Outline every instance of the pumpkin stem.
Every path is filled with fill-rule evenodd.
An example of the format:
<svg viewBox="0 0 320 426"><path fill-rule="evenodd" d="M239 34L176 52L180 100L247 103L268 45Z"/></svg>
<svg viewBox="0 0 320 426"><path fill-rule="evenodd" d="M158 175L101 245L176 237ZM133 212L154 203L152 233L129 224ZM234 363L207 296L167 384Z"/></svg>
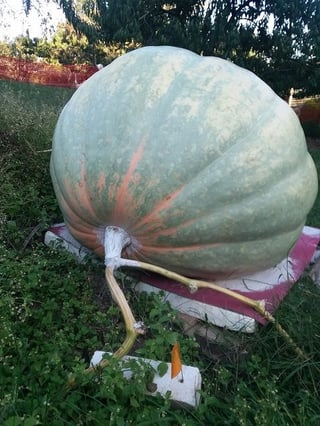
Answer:
<svg viewBox="0 0 320 426"><path fill-rule="evenodd" d="M118 260L121 256L122 250L126 247L131 243L131 239L128 233L123 229L116 226L107 226L105 230L104 241L105 259L105 263L106 267L115 267Z"/></svg>
<svg viewBox="0 0 320 426"><path fill-rule="evenodd" d="M124 248L132 242L128 234L121 228L114 226L107 226L105 232L104 244L105 250L105 278L113 299L118 305L122 313L126 328L126 336L125 340L117 351L113 355L117 358L121 358L129 352L133 345L138 335L144 333L144 327L142 322L137 322L134 317L129 305L124 295L113 274L114 269L118 267L118 261ZM104 365L104 360L100 364Z"/></svg>
<svg viewBox="0 0 320 426"><path fill-rule="evenodd" d="M144 334L145 330L142 322L137 322L135 319L127 301L123 293L114 276L112 268L106 266L105 271L105 278L113 298L120 308L122 313L126 328L126 337L124 341L120 347L112 356L116 358L121 358L129 352L134 344L138 335L140 334ZM83 372L87 373L94 372L97 368L105 368L108 364L108 359L103 359L105 360L101 360L99 364L93 367L90 367Z"/></svg>
<svg viewBox="0 0 320 426"><path fill-rule="evenodd" d="M113 298L120 308L122 313L126 328L126 337L120 348L112 356L119 359L126 355L131 349L135 342L138 335L145 333L144 323L136 321L124 295L114 276L112 267L105 267L105 278ZM84 370L83 374L90 374L106 367L109 363L109 359L102 359L99 363ZM69 375L67 383L67 388L69 389L73 387L76 383L75 377L73 375Z"/></svg>
<svg viewBox="0 0 320 426"><path fill-rule="evenodd" d="M137 322L135 319L127 301L123 293L114 276L112 267L105 267L105 278L113 298L120 308L123 316L126 328L126 337L120 348L112 356L119 359L126 355L131 349L135 342L138 335L144 334L145 330L144 326L142 322ZM89 374L104 368L109 364L109 359L102 359L99 363L84 370L84 374ZM73 387L76 383L74 376L70 375L67 382L67 388Z"/></svg>
<svg viewBox="0 0 320 426"><path fill-rule="evenodd" d="M139 334L144 334L144 327L142 322L137 322L134 317L130 307L124 295L113 274L113 270L109 267L105 267L105 273L106 281L111 292L113 298L120 308L125 322L126 330L127 335L125 340L118 350L114 353L114 357L120 358L127 354L130 350L135 342L136 338Z"/></svg>
<svg viewBox="0 0 320 426"><path fill-rule="evenodd" d="M195 292L200 288L209 288L229 296L249 306L255 310L268 321L274 324L277 330L293 348L298 355L303 358L307 358L304 353L297 345L290 336L269 312L265 308L263 301L257 301L242 295L236 292L213 283L199 280L191 279L158 266L144 262L143 262L120 258L117 263L117 268L122 266L139 268L156 273L188 286L191 292Z"/></svg>
<svg viewBox="0 0 320 426"><path fill-rule="evenodd" d="M112 297L119 307L122 313L126 328L126 337L120 348L112 356L116 358L120 358L127 354L135 343L136 339L139 334L144 334L145 330L142 322L137 322L135 319L131 309L123 293L114 276L114 269L118 267L119 259L124 248L132 242L128 234L121 228L114 226L107 226L105 232L104 240L105 256L105 279L111 293ZM84 372L86 374L92 373L108 365L108 360L102 360L98 365L87 368ZM71 374L68 378L67 387L70 388L75 385L75 379Z"/></svg>

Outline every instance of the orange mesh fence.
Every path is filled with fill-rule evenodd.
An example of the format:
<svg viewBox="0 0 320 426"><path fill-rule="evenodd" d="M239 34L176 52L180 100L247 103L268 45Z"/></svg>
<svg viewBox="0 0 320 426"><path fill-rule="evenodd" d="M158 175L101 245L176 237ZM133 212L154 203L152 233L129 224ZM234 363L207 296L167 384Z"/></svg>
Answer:
<svg viewBox="0 0 320 426"><path fill-rule="evenodd" d="M299 117L302 122L312 122L320 126L320 97L315 97L313 98L308 100L302 105L299 113Z"/></svg>
<svg viewBox="0 0 320 426"><path fill-rule="evenodd" d="M12 57L0 57L0 79L13 80L52 86L75 88L100 69L96 66L86 65L67 65L67 66L47 64L39 62L34 62Z"/></svg>

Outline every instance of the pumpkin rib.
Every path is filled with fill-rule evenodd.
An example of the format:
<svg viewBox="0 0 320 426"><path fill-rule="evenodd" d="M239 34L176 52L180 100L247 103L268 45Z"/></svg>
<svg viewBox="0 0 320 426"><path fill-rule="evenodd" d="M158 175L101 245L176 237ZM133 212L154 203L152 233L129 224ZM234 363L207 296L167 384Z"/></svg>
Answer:
<svg viewBox="0 0 320 426"><path fill-rule="evenodd" d="M79 205L81 205L80 198L78 191L74 191L69 185L69 190L67 190L68 186L64 182L60 187L62 192L58 195L61 199L61 203L64 205L64 209L69 210L69 214L66 214L66 217L70 216L74 219L69 220L74 222L75 218L82 223L87 223L94 227L99 226L101 222L103 222L102 218L99 218L97 214L95 214L96 218L91 215L90 219L87 215L87 211L82 209L82 215L79 210ZM86 196L87 200L89 204L89 198ZM73 197L69 196L73 193ZM88 192L86 190L86 195ZM91 214L94 212L92 210ZM81 192L85 192L84 190Z"/></svg>
<svg viewBox="0 0 320 426"><path fill-rule="evenodd" d="M130 205L130 202L134 204L134 201L128 193L128 188L130 183L133 179L133 175L136 170L137 165L140 161L142 157L144 149L145 149L146 141L143 140L138 147L136 151L133 155L127 170L122 179L118 187L116 200L115 202L113 211L111 215L111 221L119 222L121 223L126 220L122 218L123 213L126 209L126 205Z"/></svg>
<svg viewBox="0 0 320 426"><path fill-rule="evenodd" d="M96 225L105 219L97 213L97 209L94 209L94 205L89 194L93 192L88 188L86 177L86 162L85 155L82 155L82 159L80 161L80 167L79 171L78 182L72 186L71 181L70 184L66 178L62 178L62 182L60 184L61 191L64 195L64 201L69 200L69 203L74 204L72 209L80 219L84 222L89 222L93 226L98 226ZM54 161L52 161L52 166L53 172L57 180L58 173L55 167ZM79 211L79 207L82 211L82 215ZM81 151L85 152L84 146Z"/></svg>
<svg viewBox="0 0 320 426"><path fill-rule="evenodd" d="M219 240L211 243L202 243L196 242L193 244L181 246L168 246L154 245L142 244L139 252L142 251L150 253L154 251L155 252L171 252L172 254L182 252L194 251L198 252L202 250L206 250L212 248L216 248L223 245L227 244L231 246L239 246L243 245L243 241L234 241ZM273 240L274 235L280 236L276 233L267 238L263 237L248 239L245 242L246 244L251 242L253 243L262 244L269 240ZM297 228L285 231L280 234L283 238L287 235L292 233ZM304 223L299 225L299 230L302 230Z"/></svg>
<svg viewBox="0 0 320 426"><path fill-rule="evenodd" d="M55 167L55 163L54 158L55 157L51 156L50 165L50 169L51 177L53 184L55 188L59 187L59 192L56 193L60 207L64 213L64 216L68 216L67 211L71 212L71 216L77 217L78 219L78 213L76 209L72 207L72 198L67 196L69 195L65 193L65 186L60 184L62 183L58 180L58 175L56 170ZM69 202L67 202L67 197L68 199ZM52 148L55 149L55 147Z"/></svg>
<svg viewBox="0 0 320 426"><path fill-rule="evenodd" d="M61 191L58 196L58 200L60 204L64 211L64 214L67 221L69 216L70 217L69 221L74 223L75 222L79 224L78 226L83 223L83 224L88 223L87 219L79 214L79 210L76 207L74 202L70 202L70 196L62 190ZM63 185L63 188L65 188L65 185Z"/></svg>
<svg viewBox="0 0 320 426"><path fill-rule="evenodd" d="M207 207L204 213L198 212L196 216L189 217L188 215L184 215L185 221L181 223L172 225L167 224L163 229L157 230L157 225L154 219L152 221L153 227L147 229L154 234L143 238L146 233L145 229L140 230L140 233L133 229L128 230L133 235L142 243L145 239L150 240L157 241L158 236L168 237L174 234L174 230L178 231L190 225L194 232L196 237L197 224L201 230L201 221L210 222L210 217L214 218L217 214L226 212L231 218L236 217L241 224L241 211L244 210L244 214L247 215L245 210L249 202L253 204L258 196L255 208L255 217L263 217L265 212L270 210L273 202L272 195L274 191L282 193L289 184L291 180L298 181L297 175L301 174L300 169L294 169L288 174L285 179L278 182L272 189L271 193L268 198L264 195L262 205L259 193L252 193L240 200L233 200L230 196L228 200L221 202L219 207L215 206L214 209ZM264 235L272 236L277 235L281 232L291 231L296 228L300 228L301 222L300 217L294 222L280 221L272 223L272 229L269 225L265 228L261 228L261 222L259 219L260 233L260 238ZM243 230L239 227L240 234L235 234L236 230L230 235L230 239L235 240L242 240L244 237L242 232ZM256 230L250 238L251 231L246 228L246 240L251 240L257 238ZM301 179L300 189L296 190L296 194L305 192L305 182ZM220 239L214 241L221 243L224 239L225 243L229 240L225 234ZM193 194L189 187L185 188L187 194ZM293 208L299 200L293 200L291 203ZM175 241L169 239L167 245L173 245ZM184 205L185 201L183 198L180 204ZM261 187L260 191L265 191L265 187ZM171 215L170 213L163 212L163 214ZM179 209L179 205L175 208ZM185 228L184 232L188 232ZM233 213L230 211L231 208Z"/></svg>
<svg viewBox="0 0 320 426"><path fill-rule="evenodd" d="M69 231L75 238L77 240L81 242L86 241L86 245L85 246L94 252L98 251L102 246L99 237L96 233L92 233L92 231L88 231L88 229L84 231L79 229L79 227L75 226L71 223L70 222L66 222L67 227ZM102 231L100 237L101 237L103 233Z"/></svg>
<svg viewBox="0 0 320 426"><path fill-rule="evenodd" d="M265 262L265 257L257 257L253 251L245 256L239 257L235 263L234 259L229 259L227 253L231 250L228 246L229 250L214 257L212 252L210 257L206 251L197 252L180 252L185 254L173 260L171 253L156 252L152 253L146 253L140 250L138 255L132 255L129 257L141 261L146 261L158 266L165 267L178 273L189 277L202 278L207 280L224 279L233 279L240 276L245 276L252 273L274 267L279 261L278 257L273 255L271 250L265 251L265 256L269 255L269 262ZM287 257L288 249L282 253L282 260ZM294 243L295 239L290 239L290 248ZM202 256L201 262L198 262L200 256ZM214 264L214 270L209 266ZM233 248L242 248L234 245ZM195 257L196 254L199 258Z"/></svg>
<svg viewBox="0 0 320 426"><path fill-rule="evenodd" d="M62 189L57 196L60 206L64 213L64 218L66 223L70 228L70 223L72 223L75 230L75 227L81 231L83 230L84 235L91 235L87 230L87 222L86 218L80 216L78 211L71 201L71 197L67 194L66 195ZM51 174L54 185L57 185L58 183L54 169L54 163L52 160L50 164ZM94 227L99 226L96 221L92 226ZM80 240L82 242L87 240L87 237ZM65 188L64 184L62 188Z"/></svg>
<svg viewBox="0 0 320 426"><path fill-rule="evenodd" d="M85 155L81 153L81 158L79 162L79 172L77 177L77 181L73 183L74 187L69 186L69 192L67 188L67 180L63 177L69 175L68 170L65 170L63 174L59 173L59 170L56 169L56 163L52 160L53 173L57 176L61 176L62 178L60 183L60 187L64 194L64 198L71 201L75 197L73 210L77 211L77 214L84 222L90 220L90 225L95 226L104 219L103 217L98 214L97 209L94 209L94 203L90 202L90 192L92 195L92 188L88 189L86 177L87 160L86 160ZM71 106L74 101L74 94L69 102L62 111L61 115L62 126L56 127L55 132L53 149L57 149L59 148L55 146L57 141L63 140L63 126L66 121L65 128L69 128L68 118L68 113L73 112ZM62 154L64 158L68 158L68 152L64 152L65 145L60 143L59 150L62 150ZM85 154L86 149L83 144L79 151ZM90 219L88 216L88 208L92 209ZM84 208L81 198L88 207ZM75 117L72 117L72 121L76 122ZM68 164L73 166L73 162L68 162ZM82 210L82 213L78 210ZM57 134L58 130L60 133Z"/></svg>

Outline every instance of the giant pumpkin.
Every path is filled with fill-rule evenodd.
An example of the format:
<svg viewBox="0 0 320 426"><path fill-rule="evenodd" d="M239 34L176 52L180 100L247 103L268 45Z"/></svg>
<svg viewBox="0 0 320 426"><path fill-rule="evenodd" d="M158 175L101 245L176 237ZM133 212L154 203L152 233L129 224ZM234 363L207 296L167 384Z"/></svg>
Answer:
<svg viewBox="0 0 320 426"><path fill-rule="evenodd" d="M303 131L295 114L288 105L254 74L227 61L212 57L203 57L183 49L163 46L141 48L120 57L80 86L62 111L55 129L51 161L51 175L56 195L66 224L74 237L103 258L106 226L115 226L124 230L127 237L122 256L155 264L188 276L211 279L244 274L270 267L283 259L299 237L317 193L317 176L314 164L308 152Z"/></svg>

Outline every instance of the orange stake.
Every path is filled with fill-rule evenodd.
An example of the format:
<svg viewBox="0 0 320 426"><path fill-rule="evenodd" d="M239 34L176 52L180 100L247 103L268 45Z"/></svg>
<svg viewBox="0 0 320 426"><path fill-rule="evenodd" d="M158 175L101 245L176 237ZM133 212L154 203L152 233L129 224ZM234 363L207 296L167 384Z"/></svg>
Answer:
<svg viewBox="0 0 320 426"><path fill-rule="evenodd" d="M181 371L182 374L182 365L180 351L179 343L177 342L176 342L173 347L171 354L171 377L172 379L177 376Z"/></svg>

